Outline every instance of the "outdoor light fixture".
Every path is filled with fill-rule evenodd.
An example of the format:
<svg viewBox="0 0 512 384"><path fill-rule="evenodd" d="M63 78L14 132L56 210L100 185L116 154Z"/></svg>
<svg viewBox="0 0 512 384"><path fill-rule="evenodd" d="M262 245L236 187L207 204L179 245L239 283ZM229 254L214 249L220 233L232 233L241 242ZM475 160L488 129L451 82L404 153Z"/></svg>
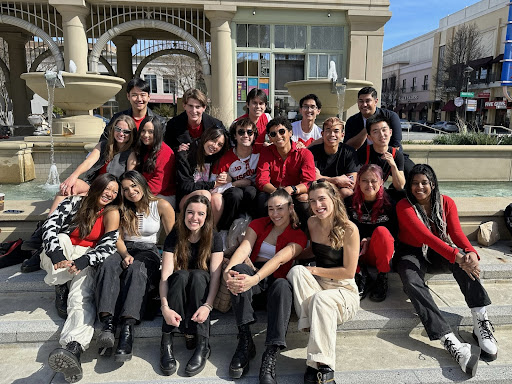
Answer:
<svg viewBox="0 0 512 384"><path fill-rule="evenodd" d="M256 10L253 10L252 13L252 15L256 15Z"/></svg>
<svg viewBox="0 0 512 384"><path fill-rule="evenodd" d="M327 17L331 17L331 13L329 11L327 14Z"/></svg>

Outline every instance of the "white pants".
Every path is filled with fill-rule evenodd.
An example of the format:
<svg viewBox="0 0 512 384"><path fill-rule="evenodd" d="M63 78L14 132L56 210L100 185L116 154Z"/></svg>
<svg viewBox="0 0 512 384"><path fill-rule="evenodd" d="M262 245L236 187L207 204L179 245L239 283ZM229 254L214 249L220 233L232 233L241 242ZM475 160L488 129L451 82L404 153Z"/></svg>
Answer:
<svg viewBox="0 0 512 384"><path fill-rule="evenodd" d="M69 282L69 294L67 302L67 311L68 315L62 330L59 343L65 347L69 342L74 341L78 342L84 350L87 349L93 336L96 311L94 299L96 269L89 266L76 275L69 273L66 268L55 270L50 258L43 252L41 255L41 268L47 272L44 281L49 285L61 285ZM67 260L74 260L86 253L89 248L72 245L70 238L64 234L59 234L58 236L61 247Z"/></svg>
<svg viewBox="0 0 512 384"><path fill-rule="evenodd" d="M337 326L350 319L354 316L359 308L360 301L357 288L354 279L333 280L312 275L304 266L299 265L292 268L287 276L293 287L294 304L298 319L298 329L306 332L309 328L310 334L307 349L307 365L317 369L320 364L328 365L333 371L335 367L336 336Z"/></svg>

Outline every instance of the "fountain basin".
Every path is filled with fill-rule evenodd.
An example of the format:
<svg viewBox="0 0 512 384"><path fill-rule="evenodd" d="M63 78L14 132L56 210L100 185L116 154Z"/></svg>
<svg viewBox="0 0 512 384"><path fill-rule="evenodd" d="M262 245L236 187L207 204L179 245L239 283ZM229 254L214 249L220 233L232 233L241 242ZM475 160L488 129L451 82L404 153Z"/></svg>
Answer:
<svg viewBox="0 0 512 384"><path fill-rule="evenodd" d="M306 80L292 81L285 84L285 86L288 90L289 93L297 102L304 96L311 93L316 94L322 102L322 107L321 114L318 119L324 120L325 118L338 115L337 95L333 91L333 85L331 80L327 79L319 79L317 80ZM346 79L344 83L343 83L346 87L345 93L344 110L345 111L355 105L357 101L357 94L361 88L368 86L373 86L373 83L369 81L350 79Z"/></svg>

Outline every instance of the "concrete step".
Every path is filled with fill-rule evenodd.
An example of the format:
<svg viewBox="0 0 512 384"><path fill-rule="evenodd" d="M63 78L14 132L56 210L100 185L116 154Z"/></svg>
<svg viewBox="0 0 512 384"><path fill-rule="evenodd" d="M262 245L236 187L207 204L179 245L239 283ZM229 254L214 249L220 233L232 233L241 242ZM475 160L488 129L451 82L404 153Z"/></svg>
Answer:
<svg viewBox="0 0 512 384"><path fill-rule="evenodd" d="M470 383L510 383L512 375L512 326L497 328L496 335L499 341L499 358L491 363L480 361L476 376L471 378L460 370L459 366L441 346L439 341L429 341L422 330L416 329L407 334L388 330L348 331L338 333L336 343L336 383L448 383L466 381ZM213 336L210 340L212 353L204 370L196 378L185 377L184 368L192 352L185 349L183 340L175 340L175 354L179 365L177 373L170 377L162 376L159 367L159 337L135 340L132 360L123 364L115 362L113 357L99 357L94 342L81 358L84 376L80 383L86 384L113 383L165 383L218 384L230 381L228 367L237 342L233 336ZM0 344L0 383L31 384L51 383L65 384L62 374L52 372L47 363L48 354L59 345L54 340L41 343ZM276 369L279 384L293 384L302 383L308 334L300 333L288 338L288 346L278 357ZM257 354L244 378L235 381L240 384L258 384L258 376L264 344L265 334L259 334L254 337ZM455 331L462 340L473 343L470 328L460 327Z"/></svg>

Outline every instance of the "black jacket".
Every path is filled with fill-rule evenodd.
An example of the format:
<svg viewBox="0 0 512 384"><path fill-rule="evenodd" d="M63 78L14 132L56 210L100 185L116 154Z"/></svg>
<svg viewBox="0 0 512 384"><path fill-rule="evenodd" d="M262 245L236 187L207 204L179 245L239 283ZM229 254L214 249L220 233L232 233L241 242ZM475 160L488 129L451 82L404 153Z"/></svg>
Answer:
<svg viewBox="0 0 512 384"><path fill-rule="evenodd" d="M106 126L99 140L100 141L107 140L110 132L111 126L116 119L120 116L123 115L127 115L133 117L132 109L131 108L124 111L120 112L119 112L114 115ZM145 118L141 121L140 126L141 128L147 121L147 117L150 116L155 116L161 122L163 127L165 127L165 118L155 113L149 108L147 108L147 113Z"/></svg>
<svg viewBox="0 0 512 384"><path fill-rule="evenodd" d="M191 143L192 139L188 131L188 118L186 112L182 112L182 113L168 121L164 138L164 142L171 147L176 154L177 154L179 145L183 143ZM221 121L203 112L202 118L202 122L204 130L205 131L211 128L217 127L226 129Z"/></svg>

